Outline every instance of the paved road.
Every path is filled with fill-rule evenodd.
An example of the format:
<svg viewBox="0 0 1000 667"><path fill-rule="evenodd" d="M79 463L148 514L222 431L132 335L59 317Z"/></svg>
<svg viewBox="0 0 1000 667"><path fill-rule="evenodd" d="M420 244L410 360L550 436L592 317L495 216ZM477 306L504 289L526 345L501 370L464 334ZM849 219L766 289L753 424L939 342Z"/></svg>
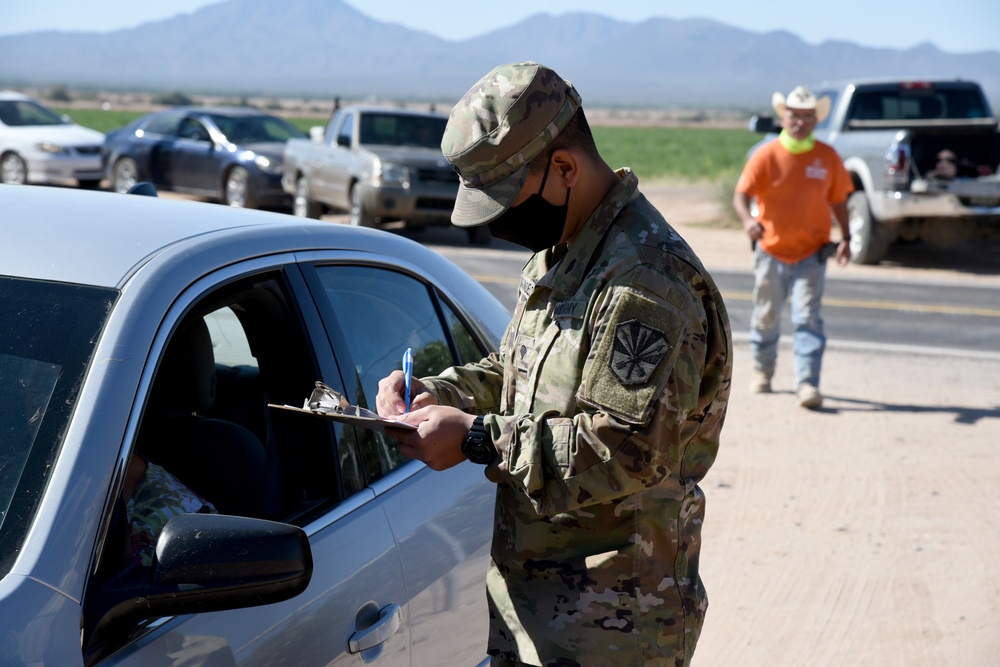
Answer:
<svg viewBox="0 0 1000 667"><path fill-rule="evenodd" d="M911 283L899 280L877 280L843 277L830 267L823 311L827 335L831 340L885 345L940 348L1000 354L1000 295L993 287L948 283ZM460 244L432 244L435 249L451 259L481 282L510 309L514 305L519 272L528 255L521 251L497 248L495 242L490 248L470 248ZM748 330L753 279L749 271L712 271L726 301L734 333L737 338ZM790 332L791 328L786 305L783 332Z"/></svg>

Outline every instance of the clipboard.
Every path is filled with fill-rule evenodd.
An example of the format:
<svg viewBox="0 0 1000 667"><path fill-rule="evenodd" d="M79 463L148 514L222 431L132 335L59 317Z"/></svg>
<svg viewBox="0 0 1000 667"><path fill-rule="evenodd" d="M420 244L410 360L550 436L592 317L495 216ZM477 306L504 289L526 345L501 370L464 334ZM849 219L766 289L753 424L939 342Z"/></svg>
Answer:
<svg viewBox="0 0 1000 667"><path fill-rule="evenodd" d="M417 430L416 426L395 420L382 418L374 412L364 408L350 404L342 394L321 382L317 381L311 394L304 402L302 408L290 405L268 404L268 407L307 414L361 427L366 429L384 432L388 429Z"/></svg>
<svg viewBox="0 0 1000 667"><path fill-rule="evenodd" d="M355 414L349 414L342 412L316 410L288 405L270 404L269 402L268 407L306 414L368 429L383 432L389 429L396 429L416 431L417 427L413 425L395 420L380 417Z"/></svg>

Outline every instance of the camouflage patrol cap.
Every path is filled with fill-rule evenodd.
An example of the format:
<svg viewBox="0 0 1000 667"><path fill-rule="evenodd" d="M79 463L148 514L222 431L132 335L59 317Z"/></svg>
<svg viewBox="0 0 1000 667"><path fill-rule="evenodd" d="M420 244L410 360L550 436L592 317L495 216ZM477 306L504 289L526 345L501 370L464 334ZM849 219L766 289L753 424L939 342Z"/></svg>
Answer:
<svg viewBox="0 0 1000 667"><path fill-rule="evenodd" d="M582 103L574 87L549 68L534 62L525 61L496 67L472 87L452 110L442 141L442 153L457 170L461 180L457 199L452 215L452 223L462 227L472 227L485 224L496 218L512 204L522 188L530 160L543 151L567 124Z"/></svg>

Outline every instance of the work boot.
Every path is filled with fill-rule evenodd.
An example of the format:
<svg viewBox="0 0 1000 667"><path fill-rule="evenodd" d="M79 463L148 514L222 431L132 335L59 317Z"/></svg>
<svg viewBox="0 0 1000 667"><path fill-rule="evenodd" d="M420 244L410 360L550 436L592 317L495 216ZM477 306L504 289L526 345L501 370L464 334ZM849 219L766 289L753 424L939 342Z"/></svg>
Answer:
<svg viewBox="0 0 1000 667"><path fill-rule="evenodd" d="M810 409L814 409L819 408L822 404L823 398L816 386L808 384L800 384L797 390L797 397L799 406Z"/></svg>
<svg viewBox="0 0 1000 667"><path fill-rule="evenodd" d="M759 370L753 370L753 377L750 384L750 393L771 393L771 375Z"/></svg>

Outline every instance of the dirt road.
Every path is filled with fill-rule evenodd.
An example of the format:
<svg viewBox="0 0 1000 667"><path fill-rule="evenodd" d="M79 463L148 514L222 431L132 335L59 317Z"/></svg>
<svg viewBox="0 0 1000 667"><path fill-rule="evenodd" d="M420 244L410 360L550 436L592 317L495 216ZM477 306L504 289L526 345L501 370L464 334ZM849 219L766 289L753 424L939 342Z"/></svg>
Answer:
<svg viewBox="0 0 1000 667"><path fill-rule="evenodd" d="M733 393L718 460L703 484L708 504L701 564L711 603L695 666L812 667L855 665L879 667L990 667L1000 664L1000 325L998 319L996 355L901 352L880 344L864 351L831 342L824 360L822 389L827 398L821 411L802 410L794 402L790 347L782 345L774 394L757 396L747 391L751 367L746 343L736 342ZM642 188L694 247L710 270L749 267L749 250L742 232L706 228L699 223L718 215L716 198L705 186L660 185ZM865 278L996 286L1000 304L1000 271L995 254L981 267L962 259L940 260L905 257L906 266L829 268L831 279Z"/></svg>

